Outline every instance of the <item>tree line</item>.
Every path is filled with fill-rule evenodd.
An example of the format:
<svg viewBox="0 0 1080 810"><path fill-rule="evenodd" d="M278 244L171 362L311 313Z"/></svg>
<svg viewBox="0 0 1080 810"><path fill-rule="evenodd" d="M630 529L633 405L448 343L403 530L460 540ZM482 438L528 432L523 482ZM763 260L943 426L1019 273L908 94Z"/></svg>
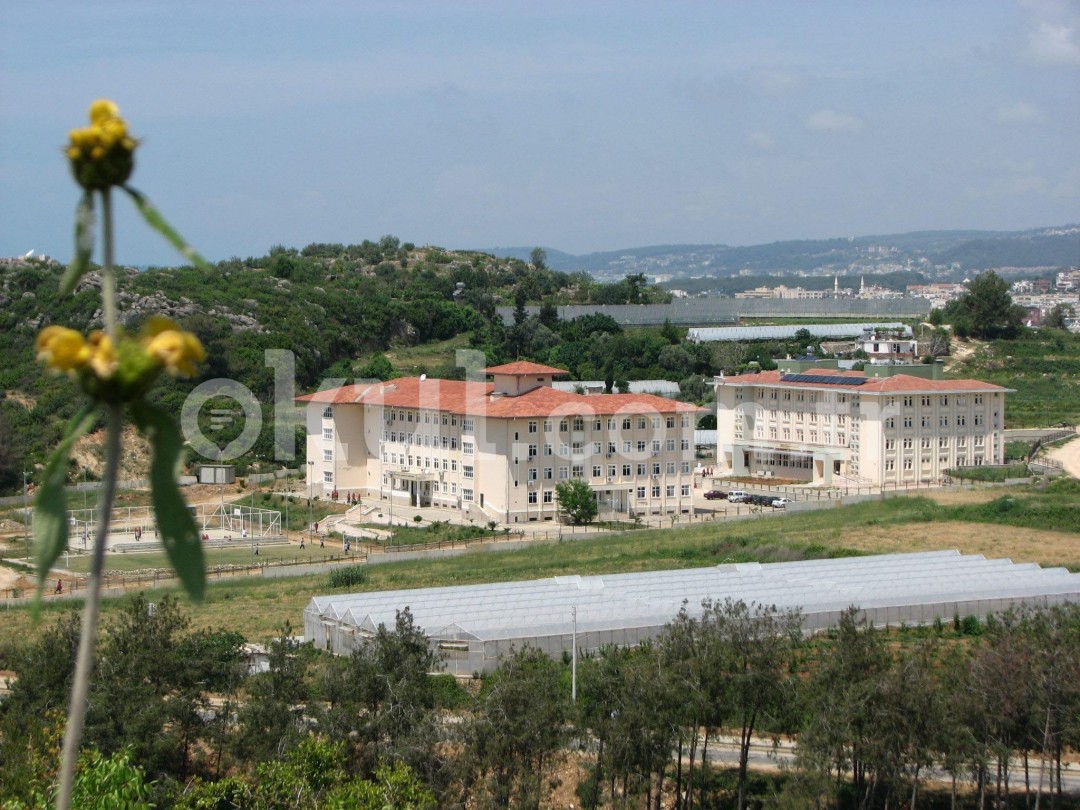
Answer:
<svg viewBox="0 0 1080 810"><path fill-rule="evenodd" d="M635 648L590 650L578 663L574 702L569 656L558 662L527 646L504 659L496 671L463 684L438 673L440 660L406 609L391 627L382 626L349 657L332 657L292 638L289 626L269 645L264 668L251 675L242 637L227 631L191 630L189 620L169 597L152 606L140 595L111 618L95 669L80 776L84 807L112 806L198 808L546 807L568 763L579 763L584 775L571 785L582 807L703 808L726 806L782 808L993 807L1077 807L1061 785L1068 752L1080 745L1080 607L1030 609L891 632L869 627L852 607L829 632L807 638L798 612L729 600L704 602L700 610L683 609L655 640ZM78 616L67 615L33 639L1 653L0 666L18 675L0 706L0 805L7 809L47 805L78 631ZM794 762L778 777L754 773L751 748L782 739L794 745ZM928 793L928 781L946 785Z"/></svg>

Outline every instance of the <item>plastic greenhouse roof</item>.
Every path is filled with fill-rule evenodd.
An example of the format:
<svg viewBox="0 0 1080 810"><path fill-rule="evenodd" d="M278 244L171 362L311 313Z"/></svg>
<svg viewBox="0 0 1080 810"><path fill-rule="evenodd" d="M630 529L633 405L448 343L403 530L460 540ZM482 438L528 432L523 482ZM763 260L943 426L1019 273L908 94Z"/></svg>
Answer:
<svg viewBox="0 0 1080 810"><path fill-rule="evenodd" d="M393 626L397 612L408 606L416 622L433 640L468 639L484 640L517 639L572 633L571 606L577 606L577 632L598 631L661 626L673 620L684 602L693 614L705 599L733 599L801 609L805 615L846 609L851 604L862 608L903 606L983 599L1009 599L1052 595L1080 601L1080 576L1061 568L1044 569L1034 564L1015 564L1008 560L943 551L766 564L730 563L704 568L593 576L563 576L539 580L313 597L304 612L373 632L380 625Z"/></svg>

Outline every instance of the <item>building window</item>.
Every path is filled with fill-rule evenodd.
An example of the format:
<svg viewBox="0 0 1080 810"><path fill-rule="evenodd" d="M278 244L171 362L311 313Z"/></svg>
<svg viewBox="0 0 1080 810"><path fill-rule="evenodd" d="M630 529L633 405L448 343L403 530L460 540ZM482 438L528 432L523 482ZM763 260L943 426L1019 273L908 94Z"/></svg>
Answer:
<svg viewBox="0 0 1080 810"><path fill-rule="evenodd" d="M685 474L690 472L690 461L683 461L680 465L680 471Z"/></svg>
<svg viewBox="0 0 1080 810"><path fill-rule="evenodd" d="M676 465L674 461L669 461L666 465L666 470L667 474L672 475L670 474L675 474L675 467Z"/></svg>
<svg viewBox="0 0 1080 810"><path fill-rule="evenodd" d="M474 433L474 420L471 418L463 418L462 423L462 431L466 433Z"/></svg>
<svg viewBox="0 0 1080 810"><path fill-rule="evenodd" d="M573 478L578 479L582 479L584 476L584 465L572 465L571 474Z"/></svg>
<svg viewBox="0 0 1080 810"><path fill-rule="evenodd" d="M617 476L617 469L616 465L609 465L607 472L608 476L613 477Z"/></svg>
<svg viewBox="0 0 1080 810"><path fill-rule="evenodd" d="M333 451L330 449L324 449L323 454L323 458L324 462L333 462Z"/></svg>
<svg viewBox="0 0 1080 810"><path fill-rule="evenodd" d="M534 505L538 503L538 493L534 490L528 492L528 502L530 505Z"/></svg>
<svg viewBox="0 0 1080 810"><path fill-rule="evenodd" d="M538 421L528 421L528 433L533 434L537 433L538 429Z"/></svg>
<svg viewBox="0 0 1080 810"><path fill-rule="evenodd" d="M569 428L569 424L567 420L561 420L559 424L559 432L567 432Z"/></svg>
<svg viewBox="0 0 1080 810"><path fill-rule="evenodd" d="M651 493L652 497L656 498L660 497L661 488L660 485L653 485L651 488Z"/></svg>
<svg viewBox="0 0 1080 810"><path fill-rule="evenodd" d="M528 456L530 459L535 458L538 454L538 446L531 443L528 447Z"/></svg>
<svg viewBox="0 0 1080 810"><path fill-rule="evenodd" d="M451 471L453 472L457 472L458 464L457 460L452 458L451 463Z"/></svg>
<svg viewBox="0 0 1080 810"><path fill-rule="evenodd" d="M333 428L327 427L323 429L323 436L324 440L332 441L334 436Z"/></svg>
<svg viewBox="0 0 1080 810"><path fill-rule="evenodd" d="M680 488L680 492L681 496L685 497L690 495L690 484L682 484Z"/></svg>
<svg viewBox="0 0 1080 810"><path fill-rule="evenodd" d="M333 411L332 406L327 405L324 409L323 414L323 418L333 418Z"/></svg>
<svg viewBox="0 0 1080 810"><path fill-rule="evenodd" d="M543 504L553 504L553 493L550 489L543 492Z"/></svg>
<svg viewBox="0 0 1080 810"><path fill-rule="evenodd" d="M657 462L652 464L652 475L659 475L661 471L661 464Z"/></svg>
<svg viewBox="0 0 1080 810"><path fill-rule="evenodd" d="M599 455L602 451L602 446L601 442L593 442L592 446L593 448L593 453Z"/></svg>
<svg viewBox="0 0 1080 810"><path fill-rule="evenodd" d="M890 417L885 420L885 429L895 429L895 417Z"/></svg>
<svg viewBox="0 0 1080 810"><path fill-rule="evenodd" d="M646 499L646 487L638 487L636 494L638 499Z"/></svg>
<svg viewBox="0 0 1080 810"><path fill-rule="evenodd" d="M566 466L559 466L559 480L567 480L569 477L569 468Z"/></svg>
<svg viewBox="0 0 1080 810"><path fill-rule="evenodd" d="M544 480L553 480L553 467L544 467Z"/></svg>
<svg viewBox="0 0 1080 810"><path fill-rule="evenodd" d="M601 465L592 465L592 477L597 478L602 477L602 469Z"/></svg>
<svg viewBox="0 0 1080 810"><path fill-rule="evenodd" d="M905 438L903 441L903 449L907 450L912 449L913 445L913 440L910 438Z"/></svg>
<svg viewBox="0 0 1080 810"><path fill-rule="evenodd" d="M544 443L544 456L553 456L553 445L549 443Z"/></svg>
<svg viewBox="0 0 1080 810"><path fill-rule="evenodd" d="M895 439L886 439L885 444L885 451L891 451L895 449Z"/></svg>
<svg viewBox="0 0 1080 810"><path fill-rule="evenodd" d="M622 474L624 477L628 477L632 475L632 468L630 464L622 464Z"/></svg>
<svg viewBox="0 0 1080 810"><path fill-rule="evenodd" d="M323 476L324 483L332 484L334 480L333 471L324 471Z"/></svg>
<svg viewBox="0 0 1080 810"><path fill-rule="evenodd" d="M622 430L631 430L631 420L628 416L622 420Z"/></svg>
<svg viewBox="0 0 1080 810"><path fill-rule="evenodd" d="M667 497L673 497L675 494L675 485L667 485L665 491Z"/></svg>
<svg viewBox="0 0 1080 810"><path fill-rule="evenodd" d="M466 502L473 502L473 489L469 488L462 488L462 500Z"/></svg>
<svg viewBox="0 0 1080 810"><path fill-rule="evenodd" d="M538 480L538 472L537 468L530 468L528 471L528 481L534 481Z"/></svg>
<svg viewBox="0 0 1080 810"><path fill-rule="evenodd" d="M474 446L473 442L469 441L462 441L462 452L467 455L472 455L474 451Z"/></svg>
<svg viewBox="0 0 1080 810"><path fill-rule="evenodd" d="M647 465L644 463L638 463L636 466L636 475L641 476L647 474Z"/></svg>

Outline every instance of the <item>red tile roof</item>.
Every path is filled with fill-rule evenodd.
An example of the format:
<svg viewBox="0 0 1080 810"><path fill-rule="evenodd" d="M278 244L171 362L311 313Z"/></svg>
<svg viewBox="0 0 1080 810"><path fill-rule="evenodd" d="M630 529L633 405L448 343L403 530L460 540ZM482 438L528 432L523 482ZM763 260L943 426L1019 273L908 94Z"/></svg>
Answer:
<svg viewBox="0 0 1080 810"><path fill-rule="evenodd" d="M848 385L842 384L782 381L781 376L786 372L776 371L764 371L759 373L717 378L720 383L740 385L777 385L796 388L819 387L825 386L829 391L834 389L871 394L900 393L935 393L1000 391L1009 392L1014 390L978 380L971 379L935 380L900 374L887 377L866 377L863 371L826 369L810 369L799 374L866 379L865 383Z"/></svg>
<svg viewBox="0 0 1080 810"><path fill-rule="evenodd" d="M528 361L517 361L510 363L483 369L484 373L489 374L512 375L566 375L568 371Z"/></svg>
<svg viewBox="0 0 1080 810"><path fill-rule="evenodd" d="M339 404L370 404L415 409L438 410L465 415L483 415L496 418L519 418L581 415L585 416L653 413L699 413L707 410L697 406L649 394L599 394L585 395L559 391L543 385L518 396L492 395L493 384L410 377L374 384L352 385L297 397L296 402Z"/></svg>

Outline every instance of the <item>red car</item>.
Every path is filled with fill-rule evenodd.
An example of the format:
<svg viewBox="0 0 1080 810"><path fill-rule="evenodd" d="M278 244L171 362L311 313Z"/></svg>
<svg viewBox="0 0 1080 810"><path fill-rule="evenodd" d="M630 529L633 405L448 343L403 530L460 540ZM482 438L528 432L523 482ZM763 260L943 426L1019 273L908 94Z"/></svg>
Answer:
<svg viewBox="0 0 1080 810"><path fill-rule="evenodd" d="M717 490L711 490L704 493L704 498L708 500L723 499L727 499L727 493L723 491Z"/></svg>

